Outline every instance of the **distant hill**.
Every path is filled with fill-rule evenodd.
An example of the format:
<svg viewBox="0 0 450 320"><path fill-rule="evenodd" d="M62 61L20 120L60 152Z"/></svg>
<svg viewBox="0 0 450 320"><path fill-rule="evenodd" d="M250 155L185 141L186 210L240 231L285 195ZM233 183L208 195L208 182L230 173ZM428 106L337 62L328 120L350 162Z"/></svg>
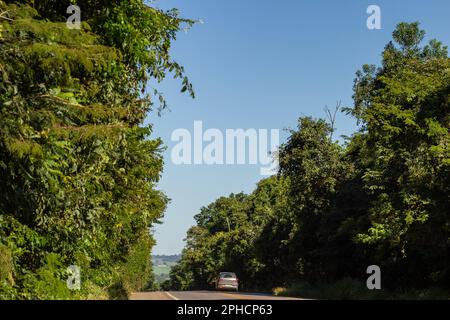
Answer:
<svg viewBox="0 0 450 320"><path fill-rule="evenodd" d="M181 258L181 255L152 255L153 269L153 273L155 274L155 278L158 283L161 283L169 278L169 274L171 267L177 263Z"/></svg>
<svg viewBox="0 0 450 320"><path fill-rule="evenodd" d="M181 255L152 255L152 260L154 265L162 264L167 263L174 263L178 262L181 258Z"/></svg>

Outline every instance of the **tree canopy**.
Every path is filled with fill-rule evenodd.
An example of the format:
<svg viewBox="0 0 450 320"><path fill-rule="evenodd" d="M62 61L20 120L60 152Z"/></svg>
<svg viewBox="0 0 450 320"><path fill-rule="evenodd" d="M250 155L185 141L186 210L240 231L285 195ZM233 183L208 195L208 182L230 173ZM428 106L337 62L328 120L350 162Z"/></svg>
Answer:
<svg viewBox="0 0 450 320"><path fill-rule="evenodd" d="M170 58L170 47L180 29L186 24L191 25L192 21L180 18L176 10L162 11L148 6L142 0L120 1L89 0L75 2L82 10L82 23L80 31L66 27L67 8L73 1L50 0L0 1L0 129L0 194L0 257L1 261L0 298L47 299L99 297L124 298L130 290L138 290L152 283L150 249L155 243L148 229L161 218L168 200L166 196L155 188L163 169L162 140L150 137L153 128L142 124L149 110L166 107L164 99L157 91L145 90L171 73L182 81L181 91L194 93L182 67ZM76 265L81 269L82 286L80 291L70 291L66 285L66 267Z"/></svg>
<svg viewBox="0 0 450 320"><path fill-rule="evenodd" d="M278 175L261 181L251 195L239 194L221 198L201 210L196 217L197 225L188 230L187 243L180 262L171 272L171 280L165 285L183 289L205 287L210 279L223 270L237 272L243 289L268 289L303 281L310 283L345 283L347 291L355 290L355 282L365 284L367 266L379 265L382 271L384 288L394 291L435 287L449 288L450 278L450 131L450 62L446 46L434 39L423 45L425 33L417 23L400 23L393 33L393 40L384 49L380 66L365 65L357 72L354 87L354 106L343 109L358 121L361 128L342 144L332 141L332 125L324 120L300 117L297 130L292 130L287 142L280 147ZM229 230L225 223L228 219L231 225Z"/></svg>

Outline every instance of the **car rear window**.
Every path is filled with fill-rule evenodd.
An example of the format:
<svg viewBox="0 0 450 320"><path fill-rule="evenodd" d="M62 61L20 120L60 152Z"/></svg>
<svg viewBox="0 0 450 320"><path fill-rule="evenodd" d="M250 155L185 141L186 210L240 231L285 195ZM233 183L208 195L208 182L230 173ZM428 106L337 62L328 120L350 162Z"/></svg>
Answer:
<svg viewBox="0 0 450 320"><path fill-rule="evenodd" d="M224 273L219 275L221 276L219 277L224 278L234 278L237 276L233 273Z"/></svg>

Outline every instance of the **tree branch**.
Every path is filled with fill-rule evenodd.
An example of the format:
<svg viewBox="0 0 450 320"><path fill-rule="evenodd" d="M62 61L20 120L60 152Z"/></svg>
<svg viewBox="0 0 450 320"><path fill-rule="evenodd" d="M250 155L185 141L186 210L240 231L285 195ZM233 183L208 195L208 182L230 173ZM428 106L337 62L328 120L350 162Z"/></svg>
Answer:
<svg viewBox="0 0 450 320"><path fill-rule="evenodd" d="M325 106L325 112L328 119L330 123L331 128L330 137L330 141L332 141L334 132L335 130L335 122L337 113L341 110L341 101L338 101L336 104L335 110L333 112L327 107L329 106Z"/></svg>
<svg viewBox="0 0 450 320"><path fill-rule="evenodd" d="M0 12L0 18L10 21L12 21L14 20L10 18L5 16L8 12L9 11L2 11L4 12Z"/></svg>

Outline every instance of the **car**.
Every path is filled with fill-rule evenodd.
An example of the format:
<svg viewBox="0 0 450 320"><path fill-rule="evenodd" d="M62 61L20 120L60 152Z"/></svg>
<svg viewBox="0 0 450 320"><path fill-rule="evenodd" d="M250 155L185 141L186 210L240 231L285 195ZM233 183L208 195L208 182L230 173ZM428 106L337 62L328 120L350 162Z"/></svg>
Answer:
<svg viewBox="0 0 450 320"><path fill-rule="evenodd" d="M239 291L239 281L235 273L231 272L221 272L218 276L215 281L215 286L216 290L233 290L237 292Z"/></svg>

